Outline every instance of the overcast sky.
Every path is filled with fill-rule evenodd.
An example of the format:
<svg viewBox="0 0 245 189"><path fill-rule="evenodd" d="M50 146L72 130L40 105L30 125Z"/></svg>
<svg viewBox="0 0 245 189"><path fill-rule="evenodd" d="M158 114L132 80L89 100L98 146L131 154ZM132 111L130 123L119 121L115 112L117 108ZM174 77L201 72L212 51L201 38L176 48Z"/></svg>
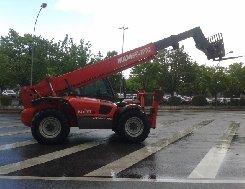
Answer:
<svg viewBox="0 0 245 189"><path fill-rule="evenodd" d="M48 0L44 1L36 0L0 0L0 35L6 35L10 27L21 34L33 32L34 21L42 1L48 4L47 8L42 11L38 21L36 34L49 39L62 40L67 33L76 40L83 39L91 42L93 54L97 54L100 50L104 56L107 51L115 50L121 53L122 37L122 31L117 28L126 25L129 29L125 31L125 51L135 48L148 43L156 41L169 36L173 34L177 34L200 25L206 37L220 32L223 33L226 51L235 51L229 56L245 55L244 37L245 33L244 21L245 15L245 0L178 0L131 0ZM207 61L203 53L196 50L193 40L186 40L181 43L194 60L201 64L214 65L218 62ZM223 61L219 64L226 66L233 62L245 62L245 57L234 60Z"/></svg>

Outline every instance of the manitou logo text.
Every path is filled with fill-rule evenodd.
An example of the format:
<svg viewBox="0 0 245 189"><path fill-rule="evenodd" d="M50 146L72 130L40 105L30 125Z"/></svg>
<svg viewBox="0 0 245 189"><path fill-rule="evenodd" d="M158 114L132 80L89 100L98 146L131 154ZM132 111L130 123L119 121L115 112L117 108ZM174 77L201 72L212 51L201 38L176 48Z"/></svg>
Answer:
<svg viewBox="0 0 245 189"><path fill-rule="evenodd" d="M126 61L141 57L142 56L150 52L151 50L151 48L150 47L146 47L140 50L138 50L134 52L132 52L123 56L119 58L118 59L118 63L120 64L126 62Z"/></svg>
<svg viewBox="0 0 245 189"><path fill-rule="evenodd" d="M78 114L91 114L92 112L93 111L86 109L82 109L84 110L78 110Z"/></svg>

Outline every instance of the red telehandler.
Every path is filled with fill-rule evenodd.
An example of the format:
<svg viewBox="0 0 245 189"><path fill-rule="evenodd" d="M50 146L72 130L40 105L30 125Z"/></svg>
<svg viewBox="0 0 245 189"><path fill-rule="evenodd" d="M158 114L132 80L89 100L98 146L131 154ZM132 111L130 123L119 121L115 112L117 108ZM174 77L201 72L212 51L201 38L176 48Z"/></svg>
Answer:
<svg viewBox="0 0 245 189"><path fill-rule="evenodd" d="M144 91L138 94L138 103L128 102L113 103L114 95L111 85L106 78L111 75L126 69L153 59L157 53L165 48L172 46L176 50L179 46L179 42L188 38L193 38L198 49L204 52L208 59L218 60L225 56L225 53L222 34L217 34L209 38L205 38L201 28L197 27L187 31L146 45L113 57L98 62L56 77L49 77L32 86L26 86L21 89L21 97L24 108L21 115L22 121L25 125L31 127L33 137L40 143L47 144L62 143L67 137L70 131L70 127L78 127L81 129L111 129L124 139L131 142L140 142L146 140L151 128L156 128L156 119L159 102L162 97L158 91L153 92L152 102L152 106L148 115L145 111L144 99L145 95Z"/></svg>

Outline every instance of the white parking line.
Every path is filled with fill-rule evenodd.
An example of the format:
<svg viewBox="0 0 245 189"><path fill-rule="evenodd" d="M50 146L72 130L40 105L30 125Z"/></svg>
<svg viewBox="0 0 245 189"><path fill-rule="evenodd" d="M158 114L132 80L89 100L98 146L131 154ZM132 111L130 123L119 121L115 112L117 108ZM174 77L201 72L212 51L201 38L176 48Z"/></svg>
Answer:
<svg viewBox="0 0 245 189"><path fill-rule="evenodd" d="M28 145L35 144L38 142L34 140L27 140L25 141L17 142L13 143L0 145L0 151L4 150L15 149L13 148L23 147ZM88 131L84 132L83 130L78 130L74 133L71 133L69 137L70 138L77 137L77 135L81 134L85 134L93 132L94 131Z"/></svg>
<svg viewBox="0 0 245 189"><path fill-rule="evenodd" d="M13 172L27 168L44 163L57 159L62 157L76 153L82 151L96 146L103 143L104 141L100 142L91 142L82 144L61 150L50 153L36 157L22 161L15 163L9 164L2 166L0 166L0 175L8 174Z"/></svg>
<svg viewBox="0 0 245 189"><path fill-rule="evenodd" d="M0 134L0 137L7 136L15 135L29 133L32 131L28 129L29 130L26 129L24 130L18 131L8 132Z"/></svg>
<svg viewBox="0 0 245 189"><path fill-rule="evenodd" d="M231 123L233 124L230 124L227 130L220 139L218 144L214 147L212 147L209 151L197 166L191 173L188 178L205 178L214 179L216 176L225 156L232 140L233 136L234 136L239 125L240 124L235 123Z"/></svg>
<svg viewBox="0 0 245 189"><path fill-rule="evenodd" d="M180 139L196 130L208 124L214 120L208 120L202 122L187 129L182 132L175 133L174 135L169 138L165 139L162 139L150 145L144 147L121 158L104 166L85 175L83 176L92 177L113 177L120 172L144 159L153 154L166 147L170 144L175 142Z"/></svg>
<svg viewBox="0 0 245 189"><path fill-rule="evenodd" d="M0 151L5 150L12 149L20 147L22 147L33 144L36 144L37 142L33 140L25 140L27 141L18 142L9 144L1 145L0 146Z"/></svg>

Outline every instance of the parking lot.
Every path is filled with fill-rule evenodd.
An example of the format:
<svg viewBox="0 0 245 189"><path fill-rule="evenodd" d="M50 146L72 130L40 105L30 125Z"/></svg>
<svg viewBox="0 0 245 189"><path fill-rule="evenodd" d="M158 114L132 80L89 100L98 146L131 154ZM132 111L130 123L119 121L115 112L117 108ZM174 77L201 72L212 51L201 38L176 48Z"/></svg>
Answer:
<svg viewBox="0 0 245 189"><path fill-rule="evenodd" d="M19 114L0 114L0 188L114 188L189 188L193 187L214 188L240 188L245 187L245 111L205 111L201 112L193 111L180 111L176 112L160 112L158 117L156 130L152 130L146 141L140 144L133 144L121 142L119 137L109 130L80 130L73 127L67 141L61 145L40 145L33 139L29 128L23 126L21 122Z"/></svg>

